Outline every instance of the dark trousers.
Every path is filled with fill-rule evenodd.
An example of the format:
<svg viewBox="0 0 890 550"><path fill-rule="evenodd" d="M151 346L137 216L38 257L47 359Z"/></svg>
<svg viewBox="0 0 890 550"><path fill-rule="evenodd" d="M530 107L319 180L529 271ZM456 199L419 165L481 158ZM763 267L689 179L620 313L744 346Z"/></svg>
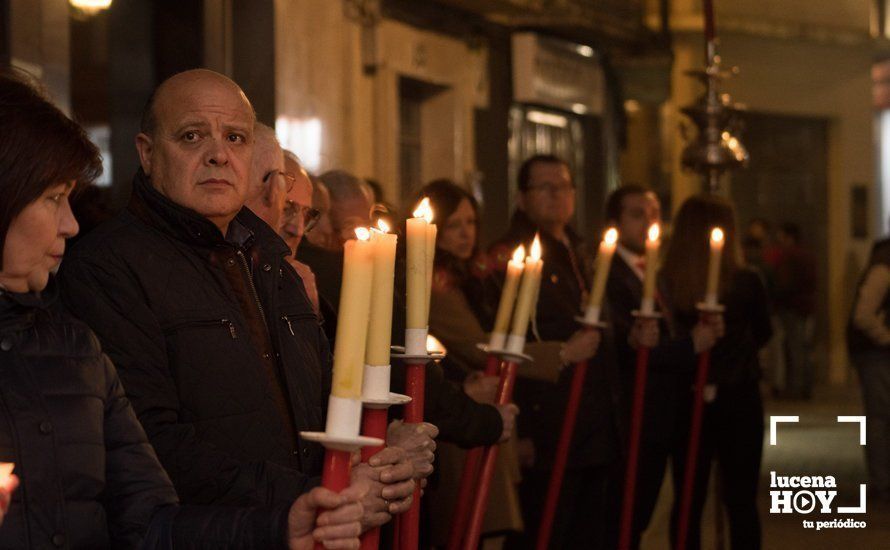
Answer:
<svg viewBox="0 0 890 550"><path fill-rule="evenodd" d="M645 427L644 436L641 442L638 460L631 548L635 549L639 548L640 540L643 533L648 527L655 509L669 459L675 453L675 441L670 439L646 437ZM624 476L622 473L622 495L623 491ZM621 497L617 506L621 506Z"/></svg>
<svg viewBox="0 0 890 550"><path fill-rule="evenodd" d="M716 400L705 406L688 532L686 550L700 550L700 527L712 461L716 460L721 470L722 486L720 491L729 522L731 546L732 550L757 550L761 548L761 527L756 502L760 472L763 436L763 407L757 382L752 381L742 387L726 390L719 387ZM672 545L674 545L682 491L690 421L683 424L686 432L673 465L675 499L672 515Z"/></svg>
<svg viewBox="0 0 890 550"><path fill-rule="evenodd" d="M869 489L883 499L890 500L890 354L885 350L877 349L852 354L851 358L859 370L864 406L866 415L867 443L865 450L869 476Z"/></svg>
<svg viewBox="0 0 890 550"><path fill-rule="evenodd" d="M616 462L607 465L577 469L567 468L554 521L549 549L613 550L617 545L618 517L620 513L620 465ZM524 470L520 493L525 529L525 533L510 535L504 548L511 550L533 549L536 545L538 530L551 472L547 470Z"/></svg>

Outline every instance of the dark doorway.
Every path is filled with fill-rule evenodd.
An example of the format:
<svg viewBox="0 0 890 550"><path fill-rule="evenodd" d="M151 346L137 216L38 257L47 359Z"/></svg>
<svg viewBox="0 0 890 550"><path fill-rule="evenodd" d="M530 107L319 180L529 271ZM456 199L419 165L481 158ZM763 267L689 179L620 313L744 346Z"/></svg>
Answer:
<svg viewBox="0 0 890 550"><path fill-rule="evenodd" d="M813 357L820 372L825 368L826 346L828 331L827 283L828 279L828 209L827 205L828 119L822 118L783 116L765 113L746 113L743 141L750 153L750 167L732 173L731 196L737 207L741 232L754 218L763 218L772 223L774 229L784 222L794 222L801 228L802 244L816 257L817 277L817 299L813 342L815 346Z"/></svg>

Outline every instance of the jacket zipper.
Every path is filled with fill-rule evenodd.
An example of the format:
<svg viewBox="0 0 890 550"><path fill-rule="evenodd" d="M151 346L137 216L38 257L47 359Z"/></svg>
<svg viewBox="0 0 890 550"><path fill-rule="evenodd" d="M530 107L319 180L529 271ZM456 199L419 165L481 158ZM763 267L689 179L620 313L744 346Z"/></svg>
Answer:
<svg viewBox="0 0 890 550"><path fill-rule="evenodd" d="M260 313L262 321L267 333L271 336L271 332L269 329L266 319L264 309L259 299L257 291L246 259L241 250L237 250L236 253L240 260L245 273L247 277L252 296L254 299Z"/></svg>
<svg viewBox="0 0 890 550"><path fill-rule="evenodd" d="M165 332L173 331L186 326L214 326L218 324L228 328L230 335L232 339L237 339L237 332L234 323L227 318L223 318L216 320L201 321L193 322L184 322L178 323L166 329Z"/></svg>
<svg viewBox="0 0 890 550"><path fill-rule="evenodd" d="M281 319L286 322L289 330L292 336L295 336L291 321L287 315L282 315Z"/></svg>
<svg viewBox="0 0 890 550"><path fill-rule="evenodd" d="M292 336L296 336L292 324L292 319L298 320L303 319L312 319L316 318L315 314L310 313L306 314L288 315L286 314L281 316L280 318L283 322L287 323L289 331Z"/></svg>
<svg viewBox="0 0 890 550"><path fill-rule="evenodd" d="M237 337L236 330L234 324L228 319L224 318L220 321L225 325L227 325L232 339L236 339Z"/></svg>

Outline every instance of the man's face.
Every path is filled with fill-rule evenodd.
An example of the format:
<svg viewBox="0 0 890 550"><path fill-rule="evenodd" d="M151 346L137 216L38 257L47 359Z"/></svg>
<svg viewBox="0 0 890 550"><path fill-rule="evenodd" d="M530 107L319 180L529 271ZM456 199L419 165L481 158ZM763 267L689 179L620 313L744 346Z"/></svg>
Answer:
<svg viewBox="0 0 890 550"><path fill-rule="evenodd" d="M531 166L530 172L529 185L526 191L520 193L519 202L520 207L535 224L544 227L566 226L572 218L575 208L575 190L568 167L563 163L537 162Z"/></svg>
<svg viewBox="0 0 890 550"><path fill-rule="evenodd" d="M285 204L285 196L286 190L290 183L284 172L285 168L283 151L273 135L262 132L256 135L250 175L250 189L246 205L272 228L277 229L280 224Z"/></svg>
<svg viewBox="0 0 890 550"><path fill-rule="evenodd" d="M372 205L368 197L363 194L358 194L339 201L332 201L330 211L330 219L335 238L341 247L349 240L355 238L354 228L370 225L370 213Z"/></svg>
<svg viewBox="0 0 890 550"><path fill-rule="evenodd" d="M622 201L622 209L617 228L619 232L621 245L637 253L645 252L645 243L649 227L654 223L661 223L660 203L654 193L648 192L646 193L635 193L624 197Z"/></svg>
<svg viewBox="0 0 890 550"><path fill-rule="evenodd" d="M286 197L284 211L278 233L287 243L291 250L296 251L305 233L305 211L313 207L312 198L313 190L311 181L305 170L296 162L286 156L285 161L285 172L295 178L294 185Z"/></svg>
<svg viewBox="0 0 890 550"><path fill-rule="evenodd" d="M244 204L248 190L253 143L254 114L247 99L235 84L209 71L185 73L172 78L158 94L155 104L156 128L152 137L142 133L137 136L137 146L143 168L157 190L176 203L191 209L208 218L223 230Z"/></svg>

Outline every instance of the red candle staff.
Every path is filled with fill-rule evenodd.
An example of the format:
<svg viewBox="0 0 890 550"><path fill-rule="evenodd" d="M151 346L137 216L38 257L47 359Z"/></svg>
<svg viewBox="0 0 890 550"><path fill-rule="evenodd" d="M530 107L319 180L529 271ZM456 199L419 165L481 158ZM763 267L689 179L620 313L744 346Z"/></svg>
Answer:
<svg viewBox="0 0 890 550"><path fill-rule="evenodd" d="M325 432L300 432L303 439L320 443L326 448L322 476L322 486L338 493L350 484L351 455L361 447L383 445L383 440L360 436L362 377L368 326L370 317L373 270L375 252L374 244L370 241L370 232L365 228L356 228L357 240L348 241L344 247L344 270L338 319L342 320L337 327L331 392L328 403Z"/></svg>
<svg viewBox="0 0 890 550"><path fill-rule="evenodd" d="M484 447L477 447L467 450L456 503L447 545L447 550L459 550L469 518L472 495L478 483L480 472L480 468ZM486 367L484 371L484 376L497 376L501 367L501 359L496 355L492 353L487 356Z"/></svg>
<svg viewBox="0 0 890 550"><path fill-rule="evenodd" d="M684 475L676 543L676 550L685 550L688 536L689 519L695 484L695 476L704 410L704 392L710 365L710 351L700 353L697 368L693 400L693 408ZM722 314L724 308L718 302L718 294L720 267L724 242L724 234L721 228L716 227L711 230L709 265L705 301L697 305L703 320L707 320L712 316Z"/></svg>
<svg viewBox="0 0 890 550"><path fill-rule="evenodd" d="M646 381L648 372L649 348L642 345L637 351L637 359L635 373L635 383L631 416L631 429L626 467L619 536L619 550L630 550L633 530L637 475L640 444L643 423ZM653 224L649 229L646 243L645 272L643 279L643 293L640 310L632 313L639 319L656 319L661 316L655 312L655 289L660 232L658 224Z"/></svg>
<svg viewBox="0 0 890 550"><path fill-rule="evenodd" d="M390 406L407 404L412 399L408 396L389 392L389 366L381 367L367 365L365 369L365 376L363 384L363 401L362 432L364 436L376 438L382 441L386 438L388 423L388 410ZM380 527L369 530L361 536L361 550L375 550L379 547ZM362 447L361 456L362 462L366 463L375 455L383 449L384 445Z"/></svg>
<svg viewBox="0 0 890 550"><path fill-rule="evenodd" d="M529 322L534 319L543 265L540 238L536 235L531 248L530 255L526 258L509 335L506 340L505 350L490 349L489 353L499 356L504 365L501 372L496 404L506 406L512 399L518 363L532 359L523 354ZM482 455L478 488L474 498L467 532L462 544L465 550L474 550L478 545L485 513L491 481L493 475L499 448L495 445L486 448Z"/></svg>
<svg viewBox="0 0 890 550"><path fill-rule="evenodd" d="M520 244L514 251L512 259L507 263L505 277L493 328L488 345L479 344L479 347L488 353L487 361L484 376L496 376L500 375L501 360L496 351L504 350L508 330L519 288L520 281L525 265L525 247ZM467 452L447 545L448 550L458 550L462 541L469 516L472 495L479 478L479 468L483 450L480 446Z"/></svg>
<svg viewBox="0 0 890 550"><path fill-rule="evenodd" d="M688 534L689 518L695 482L695 472L697 464L697 457L700 441L701 428L703 417L703 393L708 374L710 361L710 351L704 351L699 356L694 391L692 420L684 473L684 480L682 489L681 504L677 529L676 550L685 550Z"/></svg>
<svg viewBox="0 0 890 550"><path fill-rule="evenodd" d="M388 420L388 408L393 405L401 405L411 401L409 397L389 392L391 375L390 354L395 261L397 236L389 233L389 228L383 220L378 220L378 228L371 230L371 242L375 249L370 321L367 328L367 343L365 353L365 364L363 369L361 398L363 403L362 434L382 440L386 439ZM361 536L361 547L365 550L376 550L379 545L380 528L373 528ZM380 445L364 447L362 451L362 461L366 462L384 448Z"/></svg>
<svg viewBox="0 0 890 550"><path fill-rule="evenodd" d="M583 361L575 364L571 383L570 392L556 453L554 464L549 483L537 539L537 550L545 550L549 544L567 462L576 423L588 362ZM617 247L618 231L614 228L608 228L604 234L597 256L596 270L590 297L584 317L575 318L587 330L603 330L606 325L600 321L601 306L612 258Z"/></svg>
<svg viewBox="0 0 890 550"><path fill-rule="evenodd" d="M407 244L406 251L406 322L404 355L396 355L406 362L406 392L411 401L406 404L404 417L405 423L422 423L424 418L425 380L425 368L430 361L443 355L430 355L427 350L428 324L436 242L437 228L433 222L433 212L428 198L424 198L414 212L414 216L406 221ZM421 493L420 484L416 484L412 504L408 511L397 520L398 547L403 550L416 550L419 543L419 526Z"/></svg>
<svg viewBox="0 0 890 550"><path fill-rule="evenodd" d="M463 542L463 550L476 550L478 546L487 505L492 480L500 447L496 444L485 448L482 452L479 467L478 483L469 518L469 523ZM512 401L517 369L520 362L532 359L522 354L513 354L505 351L502 357L505 361L502 369L496 399L496 405L506 405Z"/></svg>

